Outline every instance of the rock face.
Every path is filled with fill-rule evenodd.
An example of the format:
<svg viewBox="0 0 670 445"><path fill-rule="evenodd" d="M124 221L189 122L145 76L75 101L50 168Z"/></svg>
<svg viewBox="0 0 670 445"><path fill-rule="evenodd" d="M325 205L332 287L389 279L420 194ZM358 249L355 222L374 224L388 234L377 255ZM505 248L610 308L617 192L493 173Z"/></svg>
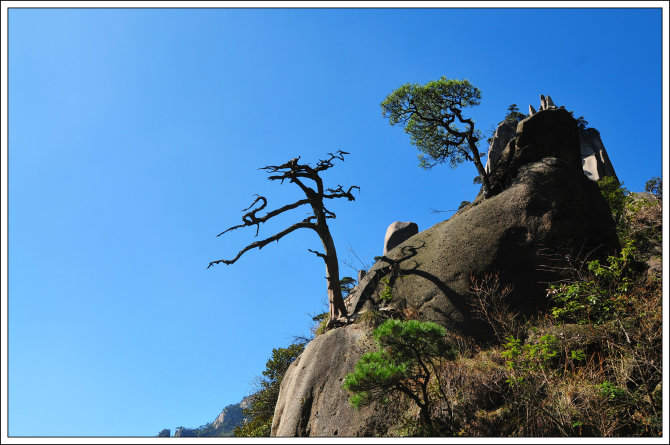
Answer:
<svg viewBox="0 0 670 445"><path fill-rule="evenodd" d="M367 273L347 301L348 309L356 315L374 307L413 308L419 319L434 321L452 331L481 340L489 340L492 335L490 328L471 314L471 277L479 277L486 273L498 274L503 285L509 283L514 286L508 302L513 309L527 315L534 314L545 306L547 283L561 277L558 259L569 253L596 258L613 253L619 246L609 209L596 184L585 176L582 169L577 123L565 109L546 109L519 123L516 138L507 144L492 172L497 194L485 199L481 196L449 219L413 236L390 250ZM382 410L370 407L355 411L347 405L348 394L341 388L342 380L370 345L370 339L362 325L355 324L335 329L315 338L288 370L282 383L271 434L281 436L352 436L386 434L401 417L386 407ZM393 297L387 303L379 297L389 286Z"/></svg>
<svg viewBox="0 0 670 445"><path fill-rule="evenodd" d="M374 405L363 407L356 412L348 403L349 394L341 388L342 382L347 373L352 372L356 363L362 354L371 349L372 343L364 326L355 324L332 330L318 336L308 344L303 352L290 366L283 378L273 420L271 436L367 436L386 433L389 423L389 416L397 415L396 420L407 407L390 405L383 408Z"/></svg>
<svg viewBox="0 0 670 445"><path fill-rule="evenodd" d="M586 129L578 129L578 133L583 172L590 179L596 181L605 176L612 176L618 179L615 172L606 150L600 137L600 133L595 129L590 128ZM503 151L510 142L517 134L517 123L509 120L504 120L498 126L488 149L487 160L485 169L489 174L493 165L494 167ZM531 117L537 112L530 106L530 115Z"/></svg>
<svg viewBox="0 0 670 445"><path fill-rule="evenodd" d="M190 428L180 427L176 428L174 437L232 437L234 433L235 428L241 425L245 422L245 417L243 410L249 407L251 400L251 396L247 396L240 403L228 405L222 411L215 420L197 428Z"/></svg>
<svg viewBox="0 0 670 445"><path fill-rule="evenodd" d="M246 402L247 398L238 404L234 404L226 406L213 422L211 426L213 436L228 436L232 437L234 429L243 423L245 417L243 410L248 404Z"/></svg>
<svg viewBox="0 0 670 445"><path fill-rule="evenodd" d="M498 126L493 136L493 138L489 146L487 157L487 162L485 166L485 171L490 174L491 168L495 164L506 146L516 135L516 131L518 122L514 120L504 119Z"/></svg>
<svg viewBox="0 0 670 445"><path fill-rule="evenodd" d="M566 167L582 174L578 128L574 119L566 109L550 109L540 111L533 116L520 121L517 127L516 137L510 140L494 165L490 175L492 190L496 193L507 188L516 178L520 167L551 157L560 159ZM576 180L581 183L581 178Z"/></svg>
<svg viewBox="0 0 670 445"><path fill-rule="evenodd" d="M590 179L597 180L605 176L612 176L618 179L601 139L600 134L596 129L588 128L579 132L581 153L582 159L582 164L585 175Z"/></svg>
<svg viewBox="0 0 670 445"><path fill-rule="evenodd" d="M383 254L385 254L394 247L408 239L412 236L418 234L418 225L413 222L404 222L396 221L390 225L387 229L384 242Z"/></svg>

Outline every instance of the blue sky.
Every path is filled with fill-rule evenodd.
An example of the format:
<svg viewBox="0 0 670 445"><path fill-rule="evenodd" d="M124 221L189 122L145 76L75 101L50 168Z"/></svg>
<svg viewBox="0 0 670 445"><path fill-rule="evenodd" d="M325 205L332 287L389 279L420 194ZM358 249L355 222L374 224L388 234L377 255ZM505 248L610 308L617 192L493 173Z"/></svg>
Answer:
<svg viewBox="0 0 670 445"><path fill-rule="evenodd" d="M237 223L256 192L268 197L270 209L292 202L300 196L291 185L272 182L257 168L297 157L312 163L339 149L352 153L323 176L328 185L359 185L357 201L332 203L338 218L330 223L344 276L356 274L345 263L359 265L352 252L369 264L381 252L386 226L395 221L416 221L421 231L450 216L430 209L449 210L476 196L474 165L421 170L407 134L381 117L380 102L400 84L447 78L467 79L482 90L481 105L466 112L486 134L504 117L508 105L516 102L523 113L545 93L599 130L618 176L630 190L641 191L649 178L662 175L662 9L9 9L8 28L8 314L8 421L10 436L155 436L162 428L196 427L214 419L224 406L237 402L252 390L251 380L262 372L272 349L289 345L293 335L308 335L312 314L323 312L326 288L324 263L306 250L321 247L316 234L296 232L261 251L250 251L234 265L205 269L209 261L231 257L253 239L253 230L238 230L216 239L216 234ZM261 228L260 237L270 235L305 216L303 210Z"/></svg>

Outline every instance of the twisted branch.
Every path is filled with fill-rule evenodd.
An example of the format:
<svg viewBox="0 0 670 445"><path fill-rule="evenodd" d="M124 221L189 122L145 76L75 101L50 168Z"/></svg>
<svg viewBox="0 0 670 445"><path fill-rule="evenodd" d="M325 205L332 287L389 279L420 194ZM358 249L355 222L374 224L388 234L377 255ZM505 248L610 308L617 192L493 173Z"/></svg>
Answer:
<svg viewBox="0 0 670 445"><path fill-rule="evenodd" d="M257 241L247 246L238 253L233 259L229 260L222 259L210 262L207 268L208 269L214 265L221 263L228 265L235 263L245 252L255 248L261 249L266 245L274 241L277 241L295 230L303 228L308 228L316 231L316 225L305 220L299 223L294 224L288 228L270 237L260 241Z"/></svg>
<svg viewBox="0 0 670 445"><path fill-rule="evenodd" d="M309 199L303 199L291 204L286 205L270 212L261 217L257 217L256 213L264 209L267 205L267 199L264 197L256 194L253 196L257 196L256 200L247 208L241 211L246 211L253 207L257 202L262 201L261 206L244 214L242 218L243 223L229 228L217 235L217 237L235 229L256 225L256 236L258 236L259 228L260 224L265 222L275 216L287 211L298 207L302 205L311 203Z"/></svg>
<svg viewBox="0 0 670 445"><path fill-rule="evenodd" d="M306 249L310 252L313 253L319 257L325 260L326 260L327 256L326 255L322 253L311 249Z"/></svg>
<svg viewBox="0 0 670 445"><path fill-rule="evenodd" d="M346 197L350 201L354 201L355 199L351 192L355 188L360 192L360 186L350 186L348 190L345 192L342 185L338 185L337 189L330 188L326 190L330 194L323 194L325 199L344 198Z"/></svg>

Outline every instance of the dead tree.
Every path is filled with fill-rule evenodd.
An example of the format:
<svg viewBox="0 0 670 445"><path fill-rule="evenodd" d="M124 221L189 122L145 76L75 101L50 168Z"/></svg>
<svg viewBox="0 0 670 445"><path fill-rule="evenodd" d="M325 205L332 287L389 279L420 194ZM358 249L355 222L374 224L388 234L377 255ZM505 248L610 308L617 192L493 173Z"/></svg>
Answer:
<svg viewBox="0 0 670 445"><path fill-rule="evenodd" d="M327 326L331 327L340 319L346 318L348 314L345 306L340 285L339 268L335 246L326 219L333 219L337 216L325 207L324 200L328 199L345 198L354 202L353 189L361 189L357 186L351 186L345 191L343 186L325 189L320 173L332 167L335 159L344 160L344 156L349 153L339 150L336 154L328 153L330 157L325 160L319 160L315 167L299 163L299 157L277 166L271 165L260 168L268 172L270 181L278 180L282 183L286 180L297 185L304 193L306 198L268 212L261 216L256 215L267 207L267 199L259 194L249 207L243 210L242 224L231 227L216 236L219 236L242 227L256 226L256 237L261 224L278 215L304 205L311 205L312 212L308 217L269 237L252 243L243 248L235 257L229 260L222 259L210 262L208 268L218 263L233 264L246 252L255 248L259 249L299 229L311 229L317 233L323 245L324 252L307 249L324 260L326 266L330 320Z"/></svg>

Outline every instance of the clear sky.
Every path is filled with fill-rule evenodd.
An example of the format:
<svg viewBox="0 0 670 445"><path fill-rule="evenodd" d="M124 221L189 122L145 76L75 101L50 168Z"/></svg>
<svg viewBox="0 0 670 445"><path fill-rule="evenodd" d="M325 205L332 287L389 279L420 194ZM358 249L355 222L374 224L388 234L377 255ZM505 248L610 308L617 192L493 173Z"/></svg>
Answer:
<svg viewBox="0 0 670 445"><path fill-rule="evenodd" d="M310 334L311 315L325 311L326 288L324 263L306 250L322 247L313 231L297 232L261 250L250 251L234 265L205 269L209 261L231 257L255 238L253 228L215 236L236 223L257 192L266 196L272 209L300 197L293 185L269 182L260 167L298 157L312 164L338 148L352 153L323 176L328 185L361 186L355 202L335 201L331 208L338 216L331 224L343 275L356 276L357 256L369 264L381 253L386 226L395 221L415 221L422 231L452 215L431 210L451 210L476 196L474 165L421 170L407 134L381 117L380 102L397 87L408 82L424 83L442 77L468 80L482 90L481 105L466 112L487 136L514 102L526 113L531 103L537 110L542 93L597 127L619 178L631 191L641 191L649 178L662 175L662 9L9 9L8 14L8 166L8 422L10 436L154 436L163 428L196 427L213 420L224 407L250 394L252 378L262 372L273 348L289 346L293 336ZM270 235L305 216L299 209L284 219L261 226L260 237Z"/></svg>

